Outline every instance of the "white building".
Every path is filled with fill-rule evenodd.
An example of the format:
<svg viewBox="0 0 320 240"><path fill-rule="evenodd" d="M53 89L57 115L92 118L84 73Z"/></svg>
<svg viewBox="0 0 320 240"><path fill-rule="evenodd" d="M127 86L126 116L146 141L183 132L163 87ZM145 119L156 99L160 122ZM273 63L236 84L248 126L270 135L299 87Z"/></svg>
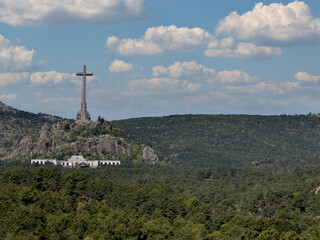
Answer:
<svg viewBox="0 0 320 240"><path fill-rule="evenodd" d="M111 165L120 165L122 161L114 160L87 160L82 157L84 156L73 156L67 160L46 159L33 159L31 160L31 164L36 164L43 165L47 163L52 163L55 165L60 165L64 167L88 167L97 168L98 166Z"/></svg>

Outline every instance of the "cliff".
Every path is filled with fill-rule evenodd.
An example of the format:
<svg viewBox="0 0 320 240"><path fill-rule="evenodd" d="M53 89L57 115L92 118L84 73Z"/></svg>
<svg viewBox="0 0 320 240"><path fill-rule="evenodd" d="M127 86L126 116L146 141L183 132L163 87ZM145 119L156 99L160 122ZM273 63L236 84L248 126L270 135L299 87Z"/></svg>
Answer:
<svg viewBox="0 0 320 240"><path fill-rule="evenodd" d="M77 154L78 155L83 155L90 159L103 159L112 158L117 159L126 156L130 156L134 148L129 144L127 144L123 138L117 138L108 134L103 134L96 136L88 134L87 131L97 127L97 123L91 123L85 127L81 125L67 121L62 121L50 125L46 123L42 126L37 138L34 138L29 135L24 137L13 145L11 152L3 158L7 160L10 159L42 157L55 157L62 158Z"/></svg>

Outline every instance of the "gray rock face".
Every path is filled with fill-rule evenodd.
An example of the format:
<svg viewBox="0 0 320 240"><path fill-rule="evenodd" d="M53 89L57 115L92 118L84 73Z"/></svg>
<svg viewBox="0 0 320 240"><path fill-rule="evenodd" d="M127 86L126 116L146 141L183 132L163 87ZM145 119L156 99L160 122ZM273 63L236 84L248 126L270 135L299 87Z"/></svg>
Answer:
<svg viewBox="0 0 320 240"><path fill-rule="evenodd" d="M37 139L33 139L30 135L23 138L12 147L12 151L2 158L3 160L16 159L24 159L32 157L47 157L59 153L64 153L76 155L77 154L81 154L93 159L102 159L119 158L123 156L130 156L133 150L133 147L125 142L123 138L117 138L108 134L96 136L87 136L83 137L78 133L84 129L84 126L66 121L62 121L52 125L44 124L40 131ZM86 127L95 127L98 123L89 123ZM66 130L65 126L70 124L70 128Z"/></svg>
<svg viewBox="0 0 320 240"><path fill-rule="evenodd" d="M157 156L152 148L148 146L145 146L143 150L143 159L152 164L155 164L159 162L158 156Z"/></svg>

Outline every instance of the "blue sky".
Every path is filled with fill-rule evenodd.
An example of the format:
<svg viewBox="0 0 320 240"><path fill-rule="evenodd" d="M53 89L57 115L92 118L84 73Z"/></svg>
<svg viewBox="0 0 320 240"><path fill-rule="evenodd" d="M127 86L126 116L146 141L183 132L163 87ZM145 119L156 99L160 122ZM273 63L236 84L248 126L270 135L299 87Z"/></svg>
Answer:
<svg viewBox="0 0 320 240"><path fill-rule="evenodd" d="M88 78L87 95L88 109L94 121L100 115L109 120L135 117L177 114L301 114L320 112L320 70L319 66L320 46L320 4L318 0L302 1L190 0L58 0L50 2L41 0L0 0L0 101L17 108L34 112L42 112L74 119L80 108L81 98L81 77L76 77L75 72L81 71L83 63L87 65L87 70L94 73L94 77Z"/></svg>

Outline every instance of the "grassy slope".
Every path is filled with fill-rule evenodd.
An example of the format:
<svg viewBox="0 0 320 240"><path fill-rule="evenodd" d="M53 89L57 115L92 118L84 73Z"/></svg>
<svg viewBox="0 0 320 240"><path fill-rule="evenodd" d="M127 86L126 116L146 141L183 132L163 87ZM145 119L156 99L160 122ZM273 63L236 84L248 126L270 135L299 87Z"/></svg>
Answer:
<svg viewBox="0 0 320 240"><path fill-rule="evenodd" d="M238 115L175 115L173 116L131 119L111 122L113 125L123 130L126 138L135 139L154 148L164 161L170 162L177 165L196 166L204 166L208 167L225 165L242 166L249 166L253 162L258 161L260 165L272 165L276 166L291 165L295 165L318 164L320 153L319 149L320 137L320 118L314 115L284 116L260 116Z"/></svg>

